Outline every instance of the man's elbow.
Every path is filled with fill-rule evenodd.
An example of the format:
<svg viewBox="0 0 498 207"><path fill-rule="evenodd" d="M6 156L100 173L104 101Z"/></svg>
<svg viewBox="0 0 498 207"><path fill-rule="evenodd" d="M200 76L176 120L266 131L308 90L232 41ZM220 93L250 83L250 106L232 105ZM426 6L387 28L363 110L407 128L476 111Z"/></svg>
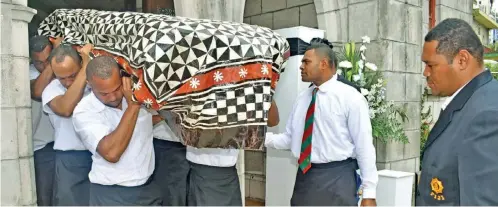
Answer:
<svg viewBox="0 0 498 207"><path fill-rule="evenodd" d="M115 163L119 162L121 155L117 153L110 152L106 152L102 153L99 152L100 155L107 161L111 163Z"/></svg>
<svg viewBox="0 0 498 207"><path fill-rule="evenodd" d="M60 116L65 117L67 118L72 116L74 108L72 108L68 106L62 106L58 107L53 105L50 105L50 107L54 113L55 113Z"/></svg>
<svg viewBox="0 0 498 207"><path fill-rule="evenodd" d="M63 111L59 111L57 114L60 116L65 117L67 118L72 116L72 111L70 110L61 110Z"/></svg>
<svg viewBox="0 0 498 207"><path fill-rule="evenodd" d="M120 158L120 156L110 155L106 156L103 156L103 158L107 161L111 163L115 163L119 162Z"/></svg>

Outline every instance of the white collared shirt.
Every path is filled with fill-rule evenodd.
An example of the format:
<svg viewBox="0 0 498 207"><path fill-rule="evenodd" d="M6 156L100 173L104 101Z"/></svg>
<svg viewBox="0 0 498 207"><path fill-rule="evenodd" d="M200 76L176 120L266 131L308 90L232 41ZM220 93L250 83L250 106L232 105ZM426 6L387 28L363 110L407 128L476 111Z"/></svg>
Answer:
<svg viewBox="0 0 498 207"><path fill-rule="evenodd" d="M154 115L155 115L159 114L164 120L160 122L155 125L153 130L154 134L154 138L175 142L181 142L179 137L181 134L177 131L175 119L175 114L174 116L173 112L162 110L158 112L160 113L154 112L150 112Z"/></svg>
<svg viewBox="0 0 498 207"><path fill-rule="evenodd" d="M42 99L43 111L48 114L51 122L54 127L55 131L54 142L54 149L59 150L65 151L70 150L87 150L83 144L77 135L74 129L72 121L72 117L63 117L58 115L53 112L49 105L50 101L51 101L56 97L65 94L67 90L60 82L58 79L54 79L54 80L50 82L44 90L42 94ZM83 97L91 91L87 86L85 90Z"/></svg>
<svg viewBox="0 0 498 207"><path fill-rule="evenodd" d="M127 103L124 97L122 104L122 110L104 105L92 91L88 96L84 97L76 107L73 114L73 121L75 130L80 136L87 149L93 154L92 158L93 162L89 176L90 182L105 185L138 186L144 184L153 173L155 164L153 144L152 115L145 109L141 107L132 137L127 148L122 155L117 163L110 163L97 153L97 147L101 139L113 132L118 126L127 107Z"/></svg>
<svg viewBox="0 0 498 207"><path fill-rule="evenodd" d="M210 148L198 148L187 146L187 150L186 157L188 161L198 164L219 167L231 167L236 165L239 153L239 149L232 149Z"/></svg>
<svg viewBox="0 0 498 207"><path fill-rule="evenodd" d="M363 198L375 198L378 179L376 164L376 156L375 149L373 145L372 130L369 115L369 110L367 101L356 89L341 82L337 81L336 76L331 79L320 86L316 96L313 131L311 163L325 163L345 160L349 158L356 158L361 172L363 191ZM286 131L281 134L277 134L267 133L265 143L266 147L271 147L277 149L291 149L293 156L299 158L301 147L302 138L304 130L306 113L312 98L312 92L316 86L312 86L301 93L297 98L286 125Z"/></svg>
<svg viewBox="0 0 498 207"><path fill-rule="evenodd" d="M48 115L43 111L41 102L35 100L31 100L31 107L32 123L33 143L34 151L41 149L49 143L54 141L54 128L51 123ZM30 70L30 80L36 80L40 74L38 70L33 66L35 65L30 65L29 72Z"/></svg>
<svg viewBox="0 0 498 207"><path fill-rule="evenodd" d="M231 167L236 165L239 153L238 149L205 148L196 148L191 146L187 146L186 155L186 159L193 163L210 166L221 167ZM172 141L180 142L180 137L181 135L180 128L177 127L176 120L176 115L172 112L163 110L158 113L166 120L156 124L154 131L154 137L165 140Z"/></svg>
<svg viewBox="0 0 498 207"><path fill-rule="evenodd" d="M451 96L446 98L442 104L441 105L442 110L445 110L447 107L451 102L457 95L468 83L467 83L460 88Z"/></svg>

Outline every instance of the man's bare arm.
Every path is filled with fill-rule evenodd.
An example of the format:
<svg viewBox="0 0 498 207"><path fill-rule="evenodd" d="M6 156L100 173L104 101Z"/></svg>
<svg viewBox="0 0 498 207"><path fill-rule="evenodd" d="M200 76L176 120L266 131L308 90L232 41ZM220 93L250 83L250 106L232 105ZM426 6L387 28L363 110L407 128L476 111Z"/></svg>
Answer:
<svg viewBox="0 0 498 207"><path fill-rule="evenodd" d="M31 87L31 95L32 99L39 101L41 101L41 98L43 91L49 83L53 80L54 76L52 71L50 67L47 67L36 79L32 80L30 85Z"/></svg>
<svg viewBox="0 0 498 207"><path fill-rule="evenodd" d="M103 138L98 144L97 151L103 158L112 163L118 162L120 158L128 146L133 134L138 116L140 109L140 105L132 104L126 109L120 122L116 129L108 135Z"/></svg>
<svg viewBox="0 0 498 207"><path fill-rule="evenodd" d="M269 127L273 127L279 124L279 115L278 108L274 100L273 99L271 106L269 110L268 118L268 122L267 123Z"/></svg>
<svg viewBox="0 0 498 207"><path fill-rule="evenodd" d="M124 152L127 148L133 134L138 116L140 109L140 104L136 103L131 100L132 91L131 86L131 79L123 76L123 92L125 97L128 104L128 108L126 109L120 122L116 129L108 135L99 141L97 148L97 152L105 159L110 162L114 163L118 162L120 158Z"/></svg>
<svg viewBox="0 0 498 207"><path fill-rule="evenodd" d="M86 85L86 67L89 61L89 57L88 55L90 51L93 46L88 44L81 50L82 62L82 68L78 73L72 85L68 89L64 95L58 96L51 100L49 104L50 108L57 114L64 117L70 117L73 111L77 104L81 99L83 95Z"/></svg>

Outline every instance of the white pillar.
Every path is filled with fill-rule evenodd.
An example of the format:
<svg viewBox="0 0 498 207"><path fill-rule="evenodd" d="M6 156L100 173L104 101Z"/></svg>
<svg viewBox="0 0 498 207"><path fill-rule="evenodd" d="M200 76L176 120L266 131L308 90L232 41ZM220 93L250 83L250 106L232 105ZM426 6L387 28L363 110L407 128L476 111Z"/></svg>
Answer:
<svg viewBox="0 0 498 207"><path fill-rule="evenodd" d="M414 179L415 173L404 172L388 170L382 170L378 171L379 179L377 189L377 206L412 206L412 198Z"/></svg>
<svg viewBox="0 0 498 207"><path fill-rule="evenodd" d="M29 72L28 24L37 10L27 7L27 0L0 0L0 21L1 29L0 38L1 44L0 60L1 79L0 77L1 96L0 100L1 132L1 194L0 205L36 205L36 191L35 187L31 124L31 107Z"/></svg>
<svg viewBox="0 0 498 207"><path fill-rule="evenodd" d="M290 151L276 150L267 147L266 168L266 197L265 201L267 206L286 206L290 205L290 200L292 195L297 169L297 163L296 158L292 157ZM279 133L283 133L285 129L287 120L296 98L299 93L311 84L302 82L299 68L303 55L295 55L291 54L287 63L285 70L282 74L277 86L274 98L278 107L281 122L277 126L269 129L270 132ZM315 37L323 38L325 31L316 29L299 26L277 30L275 31L286 38L298 38L308 43Z"/></svg>
<svg viewBox="0 0 498 207"><path fill-rule="evenodd" d="M243 15L245 3L245 0L178 0L174 0L175 11L175 15L177 16L201 19L209 19L226 21L237 22L243 22ZM238 172L240 185L241 195L244 206L245 204L245 165L244 161L245 159L243 150L240 150L236 167Z"/></svg>

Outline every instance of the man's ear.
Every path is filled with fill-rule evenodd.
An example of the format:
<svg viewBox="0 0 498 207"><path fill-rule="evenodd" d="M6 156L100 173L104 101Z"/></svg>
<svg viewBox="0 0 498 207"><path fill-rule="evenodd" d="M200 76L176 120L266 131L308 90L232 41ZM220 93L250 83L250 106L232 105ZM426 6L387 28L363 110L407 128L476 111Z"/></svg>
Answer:
<svg viewBox="0 0 498 207"><path fill-rule="evenodd" d="M320 69L323 70L328 68L329 64L327 59L325 58L323 58L321 59L319 65L320 63Z"/></svg>
<svg viewBox="0 0 498 207"><path fill-rule="evenodd" d="M470 62L473 57L467 50L460 50L455 57L453 61L453 62L457 64L458 69L463 70L464 70L469 66Z"/></svg>

